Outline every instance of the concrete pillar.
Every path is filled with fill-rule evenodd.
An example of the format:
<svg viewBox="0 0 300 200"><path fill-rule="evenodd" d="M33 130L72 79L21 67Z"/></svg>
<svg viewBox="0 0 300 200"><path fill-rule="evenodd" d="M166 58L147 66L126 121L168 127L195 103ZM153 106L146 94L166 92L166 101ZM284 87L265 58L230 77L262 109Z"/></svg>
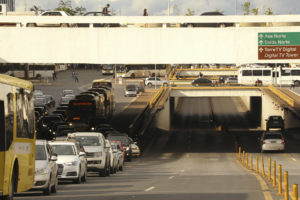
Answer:
<svg viewBox="0 0 300 200"><path fill-rule="evenodd" d="M174 97L174 112L176 110L179 102L179 97Z"/></svg>
<svg viewBox="0 0 300 200"><path fill-rule="evenodd" d="M156 113L155 122L157 128L162 129L168 131L169 131L171 127L170 110L170 98L168 98L164 105L164 108Z"/></svg>
<svg viewBox="0 0 300 200"><path fill-rule="evenodd" d="M250 97L248 96L242 96L239 98L241 98L245 105L248 110L250 110Z"/></svg>

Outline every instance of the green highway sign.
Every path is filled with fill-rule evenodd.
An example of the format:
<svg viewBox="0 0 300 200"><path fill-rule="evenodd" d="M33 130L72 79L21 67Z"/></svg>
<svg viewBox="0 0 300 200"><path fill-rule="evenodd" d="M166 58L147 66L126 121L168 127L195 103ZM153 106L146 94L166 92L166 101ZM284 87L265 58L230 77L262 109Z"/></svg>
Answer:
<svg viewBox="0 0 300 200"><path fill-rule="evenodd" d="M261 32L263 33L258 33L258 45L261 46L283 46L296 45L300 45L300 32Z"/></svg>

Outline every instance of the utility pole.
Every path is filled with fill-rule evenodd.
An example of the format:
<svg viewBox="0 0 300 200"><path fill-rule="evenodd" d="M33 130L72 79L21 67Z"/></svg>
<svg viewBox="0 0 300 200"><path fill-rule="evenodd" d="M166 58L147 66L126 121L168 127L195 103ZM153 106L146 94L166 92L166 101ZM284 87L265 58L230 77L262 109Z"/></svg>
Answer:
<svg viewBox="0 0 300 200"><path fill-rule="evenodd" d="M27 0L24 0L24 11L27 11Z"/></svg>
<svg viewBox="0 0 300 200"><path fill-rule="evenodd" d="M168 0L168 16L170 16L170 0Z"/></svg>

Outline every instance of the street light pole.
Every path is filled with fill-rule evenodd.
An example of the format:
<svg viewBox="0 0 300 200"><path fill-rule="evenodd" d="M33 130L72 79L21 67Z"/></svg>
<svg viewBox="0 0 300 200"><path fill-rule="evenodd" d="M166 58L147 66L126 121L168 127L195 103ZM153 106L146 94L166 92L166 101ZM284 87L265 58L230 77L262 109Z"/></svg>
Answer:
<svg viewBox="0 0 300 200"><path fill-rule="evenodd" d="M170 16L170 0L168 0L168 16Z"/></svg>

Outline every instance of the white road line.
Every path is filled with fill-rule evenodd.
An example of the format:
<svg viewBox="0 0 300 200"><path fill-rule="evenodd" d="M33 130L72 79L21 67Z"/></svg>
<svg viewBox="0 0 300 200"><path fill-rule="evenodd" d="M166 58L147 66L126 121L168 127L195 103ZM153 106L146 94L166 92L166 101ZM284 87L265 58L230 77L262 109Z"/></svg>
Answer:
<svg viewBox="0 0 300 200"><path fill-rule="evenodd" d="M151 187L150 187L144 190L146 192L150 191L156 188L153 186Z"/></svg>
<svg viewBox="0 0 300 200"><path fill-rule="evenodd" d="M167 179L169 180L173 179L175 176L171 176Z"/></svg>

